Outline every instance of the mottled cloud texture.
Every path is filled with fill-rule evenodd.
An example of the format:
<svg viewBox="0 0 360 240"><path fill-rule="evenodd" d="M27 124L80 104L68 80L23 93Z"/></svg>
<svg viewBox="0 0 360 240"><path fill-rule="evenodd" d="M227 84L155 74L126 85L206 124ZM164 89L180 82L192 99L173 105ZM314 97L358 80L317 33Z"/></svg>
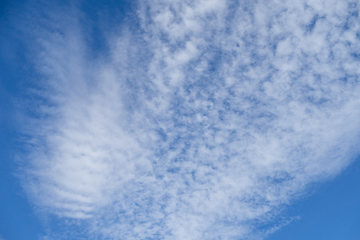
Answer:
<svg viewBox="0 0 360 240"><path fill-rule="evenodd" d="M359 4L355 1L318 0L248 1L202 0L195 1L177 0L153 0L134 3L132 16L110 31L104 29L107 45L96 57L92 52L88 39L86 18L77 7L53 9L45 5L34 13L47 15L32 25L31 35L36 38L34 63L38 71L37 86L34 90L38 100L35 117L28 117L26 133L29 137L29 151L24 169L24 187L35 204L41 211L57 217L69 228L76 225L92 239L215 239L262 239L292 219L281 221L276 219L282 208L307 190L309 185L335 176L359 154L360 118L360 33ZM72 239L69 230L53 239ZM271 228L258 228L271 222Z"/></svg>

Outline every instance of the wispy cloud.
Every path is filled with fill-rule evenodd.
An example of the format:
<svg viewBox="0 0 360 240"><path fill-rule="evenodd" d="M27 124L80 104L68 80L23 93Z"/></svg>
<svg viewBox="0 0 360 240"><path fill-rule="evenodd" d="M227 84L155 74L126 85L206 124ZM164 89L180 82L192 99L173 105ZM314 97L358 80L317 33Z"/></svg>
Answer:
<svg viewBox="0 0 360 240"><path fill-rule="evenodd" d="M350 1L220 1L216 0L188 1L158 1L138 2L136 22L140 29L135 29L128 22L107 36L109 51L97 58L91 56L86 37L85 19L79 10L65 11L38 23L35 34L38 38L36 65L42 77L40 95L45 100L38 110L42 117L35 119L28 132L32 141L24 186L39 207L63 219L79 219L87 228L88 233L110 239L230 239L263 238L279 227L272 227L264 231L256 228L262 224L272 222L283 206L305 191L308 184L328 179L343 170L358 153L360 108L359 81L360 28L358 15L359 5Z"/></svg>

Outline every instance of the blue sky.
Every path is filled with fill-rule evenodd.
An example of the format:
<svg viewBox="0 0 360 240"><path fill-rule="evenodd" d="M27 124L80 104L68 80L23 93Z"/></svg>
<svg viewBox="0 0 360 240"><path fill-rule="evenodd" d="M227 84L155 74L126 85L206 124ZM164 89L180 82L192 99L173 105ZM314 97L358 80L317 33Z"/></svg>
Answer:
<svg viewBox="0 0 360 240"><path fill-rule="evenodd" d="M100 3L93 1L3 1L1 7L1 89L1 166L0 239L219 239L358 239L360 235L359 179L360 101L359 93L360 43L359 5L354 1L230 1L209 0L187 1L109 1Z"/></svg>

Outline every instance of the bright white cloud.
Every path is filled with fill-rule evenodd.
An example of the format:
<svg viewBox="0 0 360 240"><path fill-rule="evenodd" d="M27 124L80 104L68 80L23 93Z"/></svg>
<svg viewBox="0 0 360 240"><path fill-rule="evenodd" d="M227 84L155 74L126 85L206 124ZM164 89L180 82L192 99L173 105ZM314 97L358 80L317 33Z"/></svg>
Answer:
<svg viewBox="0 0 360 240"><path fill-rule="evenodd" d="M360 108L359 85L360 26L358 18L359 5L350 1L207 1L158 1L140 2L137 14L141 31L132 31L130 27L122 26L122 30L108 37L110 54L96 59L90 57L79 13L61 14L64 23L59 26L56 18L40 24L37 33L41 50L37 56L36 65L44 78L42 89L39 94L47 101L38 108L43 117L36 119L28 131L34 143L30 149L25 187L38 206L62 219L80 219L90 234L111 239L219 239L261 239L286 223L282 222L264 232L256 229L259 224L271 221L286 204L304 191L309 184L330 178L345 168L358 153Z"/></svg>

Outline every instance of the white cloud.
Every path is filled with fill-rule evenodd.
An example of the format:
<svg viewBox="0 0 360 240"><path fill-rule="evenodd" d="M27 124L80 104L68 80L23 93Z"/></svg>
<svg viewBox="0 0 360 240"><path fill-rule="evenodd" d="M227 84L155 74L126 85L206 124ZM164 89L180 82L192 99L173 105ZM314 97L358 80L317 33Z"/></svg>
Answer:
<svg viewBox="0 0 360 240"><path fill-rule="evenodd" d="M148 237L163 239L230 239L263 238L286 223L281 223L263 232L257 229L259 224L271 222L283 207L306 190L309 184L330 178L349 165L358 152L360 105L359 90L359 60L354 57L360 50L358 38L359 24L352 12L358 11L359 6L348 1L261 1L257 2L207 1L163 1L139 2L138 14L142 31L136 32L124 26L120 33L109 36L110 54L98 59L90 58L80 20L63 13L69 20L59 27L55 21L40 25L37 33L42 39L36 65L45 78L40 95L46 100L39 111L47 117L36 119L29 132L35 144L30 150L25 187L38 206L63 219L82 219L89 233L111 239L144 239Z"/></svg>

